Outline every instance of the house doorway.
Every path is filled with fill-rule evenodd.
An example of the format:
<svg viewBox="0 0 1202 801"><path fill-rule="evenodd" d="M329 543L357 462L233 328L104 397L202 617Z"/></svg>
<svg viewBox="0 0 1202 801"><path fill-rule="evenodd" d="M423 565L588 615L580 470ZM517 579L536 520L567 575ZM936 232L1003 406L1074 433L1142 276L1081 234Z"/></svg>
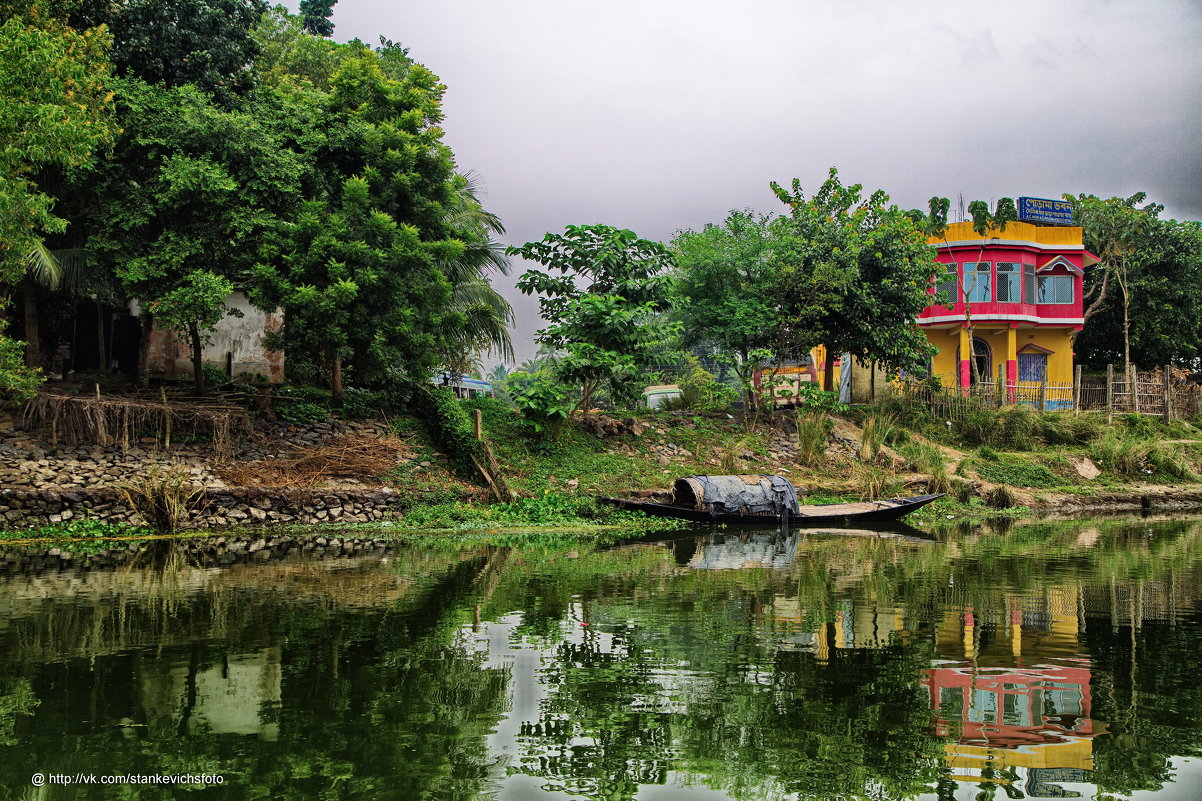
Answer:
<svg viewBox="0 0 1202 801"><path fill-rule="evenodd" d="M992 350L988 342L982 339L974 337L972 341L973 349L973 364L970 368L968 380L970 386L977 383L978 374L981 382L988 383L992 381L993 375ZM958 361L962 358L957 350Z"/></svg>

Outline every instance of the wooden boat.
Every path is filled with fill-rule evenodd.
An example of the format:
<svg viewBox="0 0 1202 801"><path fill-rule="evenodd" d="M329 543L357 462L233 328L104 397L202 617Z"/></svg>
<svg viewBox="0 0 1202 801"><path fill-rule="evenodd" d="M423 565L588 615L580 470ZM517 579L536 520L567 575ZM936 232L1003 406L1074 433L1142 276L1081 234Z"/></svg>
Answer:
<svg viewBox="0 0 1202 801"><path fill-rule="evenodd" d="M598 500L621 508L661 517L708 523L765 525L780 522L803 527L864 522L894 521L940 498L942 493L895 499L842 503L799 505L795 489L788 481L778 476L749 475L745 476L693 476L680 479L675 483L669 502L615 498L598 495Z"/></svg>

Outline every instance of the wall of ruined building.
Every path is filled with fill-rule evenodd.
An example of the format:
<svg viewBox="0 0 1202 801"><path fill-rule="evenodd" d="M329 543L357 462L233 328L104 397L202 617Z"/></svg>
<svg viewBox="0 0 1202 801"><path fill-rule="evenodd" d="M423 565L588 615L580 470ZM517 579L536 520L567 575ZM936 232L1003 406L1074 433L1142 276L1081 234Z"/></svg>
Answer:
<svg viewBox="0 0 1202 801"><path fill-rule="evenodd" d="M279 331L283 323L283 311L264 312L252 306L244 292L237 290L228 297L225 305L242 313L241 317L227 316L217 326L202 349L203 360L225 372L227 368L234 379L252 382L265 380L272 383L282 383L284 376L284 355L282 351L269 350L263 345L266 334ZM187 335L155 326L150 335L148 367L151 374L170 379L186 379L192 375L191 347Z"/></svg>

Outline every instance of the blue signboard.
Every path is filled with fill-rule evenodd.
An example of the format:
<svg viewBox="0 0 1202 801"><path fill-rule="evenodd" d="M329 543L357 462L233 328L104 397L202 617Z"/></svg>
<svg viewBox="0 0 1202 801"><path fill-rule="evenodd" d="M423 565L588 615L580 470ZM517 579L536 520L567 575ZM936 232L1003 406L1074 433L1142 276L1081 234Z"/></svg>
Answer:
<svg viewBox="0 0 1202 801"><path fill-rule="evenodd" d="M1019 197L1017 203L1019 221L1049 225L1073 225L1072 204L1066 201L1026 197Z"/></svg>

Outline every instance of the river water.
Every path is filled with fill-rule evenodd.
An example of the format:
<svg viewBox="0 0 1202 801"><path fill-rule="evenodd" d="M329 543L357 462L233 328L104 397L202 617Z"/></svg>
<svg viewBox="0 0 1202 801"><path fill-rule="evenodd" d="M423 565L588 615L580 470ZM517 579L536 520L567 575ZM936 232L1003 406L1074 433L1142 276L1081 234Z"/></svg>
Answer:
<svg viewBox="0 0 1202 801"><path fill-rule="evenodd" d="M534 543L512 547L465 544L318 553L287 542L250 553L205 554L163 542L126 547L117 560L95 545L66 554L0 549L0 788L0 798L457 799L877 799L1132 798L1199 799L1202 778L1202 520L1123 519L888 536L695 530L609 546ZM171 776L205 773L222 781L196 790L140 784L100 785L114 775Z"/></svg>

